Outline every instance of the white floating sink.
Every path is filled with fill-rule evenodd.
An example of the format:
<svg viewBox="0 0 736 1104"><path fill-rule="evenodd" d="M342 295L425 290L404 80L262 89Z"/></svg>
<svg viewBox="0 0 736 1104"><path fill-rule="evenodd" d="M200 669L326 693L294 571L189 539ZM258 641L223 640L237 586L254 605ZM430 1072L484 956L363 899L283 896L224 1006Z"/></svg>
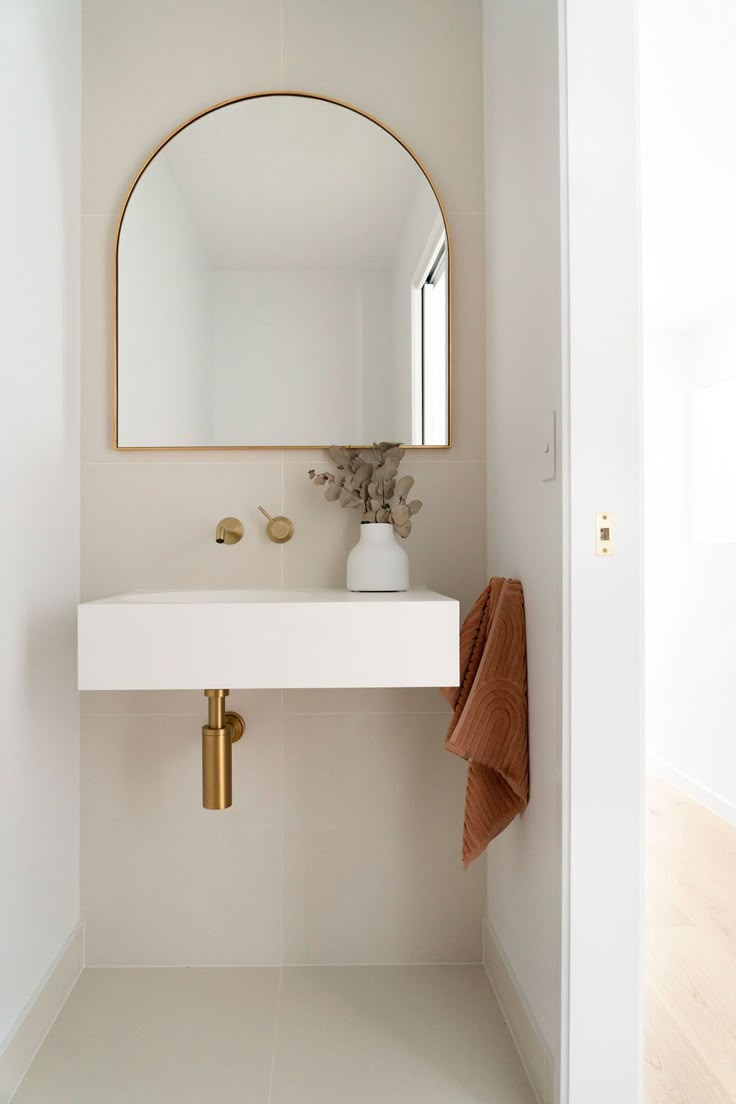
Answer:
<svg viewBox="0 0 736 1104"><path fill-rule="evenodd" d="M423 588L402 593L353 593L339 589L269 590L214 590L140 591L85 603L79 606L79 687L83 690L192 689L223 687L252 688L341 688L457 685L459 677L459 606L456 600Z"/></svg>

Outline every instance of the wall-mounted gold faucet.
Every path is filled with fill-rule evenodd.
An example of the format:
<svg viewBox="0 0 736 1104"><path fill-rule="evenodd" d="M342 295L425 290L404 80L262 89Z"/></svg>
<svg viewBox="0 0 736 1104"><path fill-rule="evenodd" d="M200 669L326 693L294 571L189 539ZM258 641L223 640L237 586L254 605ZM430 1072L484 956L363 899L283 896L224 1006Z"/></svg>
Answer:
<svg viewBox="0 0 736 1104"><path fill-rule="evenodd" d="M245 730L245 721L239 713L224 711L225 699L229 693L229 689L208 689L203 692L208 699L208 723L202 729L203 808L213 810L221 810L232 806L232 744L241 738Z"/></svg>
<svg viewBox="0 0 736 1104"><path fill-rule="evenodd" d="M244 528L242 523L239 519L232 517L224 517L217 525L216 530L215 539L218 544L234 544L239 542L242 538L244 534Z"/></svg>
<svg viewBox="0 0 736 1104"><path fill-rule="evenodd" d="M267 518L267 535L270 540L275 543L282 544L288 542L292 537L294 533L294 525L290 518L280 515L272 518L263 507L259 505L258 509Z"/></svg>

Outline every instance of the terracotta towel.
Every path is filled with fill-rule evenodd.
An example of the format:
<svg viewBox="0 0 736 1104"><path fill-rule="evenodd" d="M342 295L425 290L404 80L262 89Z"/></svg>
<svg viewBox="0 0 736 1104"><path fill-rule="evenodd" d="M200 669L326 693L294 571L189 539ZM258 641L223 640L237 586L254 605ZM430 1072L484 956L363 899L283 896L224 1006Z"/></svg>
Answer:
<svg viewBox="0 0 736 1104"><path fill-rule="evenodd" d="M460 639L461 686L441 690L455 708L446 743L447 749L469 761L462 854L465 867L527 806L529 792L527 680L524 602L522 586L517 579L492 578L463 623Z"/></svg>

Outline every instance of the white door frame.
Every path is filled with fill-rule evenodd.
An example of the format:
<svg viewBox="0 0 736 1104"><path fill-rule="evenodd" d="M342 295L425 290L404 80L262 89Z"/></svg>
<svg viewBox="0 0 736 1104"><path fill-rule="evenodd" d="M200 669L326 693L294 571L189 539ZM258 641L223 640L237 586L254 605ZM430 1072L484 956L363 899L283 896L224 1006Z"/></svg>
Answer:
<svg viewBox="0 0 736 1104"><path fill-rule="evenodd" d="M563 917L563 1017L561 1100L571 1104L638 1104L643 1095L642 889L643 755L642 722L642 600L640 300L636 0L560 0L560 51L563 189L569 200L562 219L563 256L567 266L567 416L563 418L565 566L565 733L563 842L566 913ZM595 515L608 510L614 517L615 550L609 559L595 555Z"/></svg>

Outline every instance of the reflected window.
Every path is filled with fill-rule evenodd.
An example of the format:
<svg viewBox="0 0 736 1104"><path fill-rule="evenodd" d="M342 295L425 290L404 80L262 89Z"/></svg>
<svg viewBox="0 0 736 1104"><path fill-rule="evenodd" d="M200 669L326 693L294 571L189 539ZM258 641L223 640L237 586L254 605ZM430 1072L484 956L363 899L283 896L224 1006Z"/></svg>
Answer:
<svg viewBox="0 0 736 1104"><path fill-rule="evenodd" d="M447 441L449 421L448 396L448 265L446 238L442 232L415 286L415 297L413 347L414 374L413 417L413 444L434 445Z"/></svg>

